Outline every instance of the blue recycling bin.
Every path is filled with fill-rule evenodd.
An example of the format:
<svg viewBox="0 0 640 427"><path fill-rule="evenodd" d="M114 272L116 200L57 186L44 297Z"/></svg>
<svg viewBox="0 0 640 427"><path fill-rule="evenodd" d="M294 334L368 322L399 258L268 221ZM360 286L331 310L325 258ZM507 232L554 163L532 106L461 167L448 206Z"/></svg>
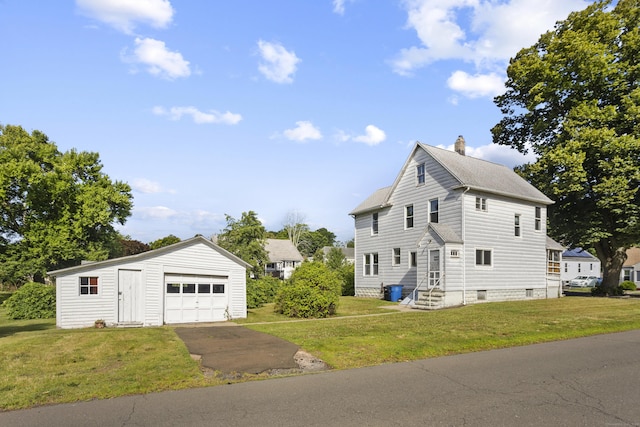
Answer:
<svg viewBox="0 0 640 427"><path fill-rule="evenodd" d="M390 285L389 287L388 285L389 291L390 301L396 302L402 299L402 293L403 285Z"/></svg>

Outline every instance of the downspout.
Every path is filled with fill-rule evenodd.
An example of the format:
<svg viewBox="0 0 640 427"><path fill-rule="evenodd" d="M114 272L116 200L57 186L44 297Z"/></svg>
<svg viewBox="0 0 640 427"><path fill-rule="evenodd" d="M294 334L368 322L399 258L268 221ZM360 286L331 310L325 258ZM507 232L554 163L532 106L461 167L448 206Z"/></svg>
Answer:
<svg viewBox="0 0 640 427"><path fill-rule="evenodd" d="M465 233L466 229L465 212L466 212L465 205L465 197L466 193L471 189L467 186L465 190L463 191L461 199L462 209L462 230L463 260L462 264L463 286L463 299L462 304L466 306L466 258L467 260L466 251L466 237Z"/></svg>

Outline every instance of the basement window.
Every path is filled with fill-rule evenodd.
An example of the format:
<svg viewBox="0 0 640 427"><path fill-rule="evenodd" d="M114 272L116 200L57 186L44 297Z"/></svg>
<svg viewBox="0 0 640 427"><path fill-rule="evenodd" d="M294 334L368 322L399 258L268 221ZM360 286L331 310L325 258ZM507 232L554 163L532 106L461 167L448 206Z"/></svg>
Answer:
<svg viewBox="0 0 640 427"><path fill-rule="evenodd" d="M477 293L477 300L479 301L483 301L487 299L487 291L485 290L478 290Z"/></svg>

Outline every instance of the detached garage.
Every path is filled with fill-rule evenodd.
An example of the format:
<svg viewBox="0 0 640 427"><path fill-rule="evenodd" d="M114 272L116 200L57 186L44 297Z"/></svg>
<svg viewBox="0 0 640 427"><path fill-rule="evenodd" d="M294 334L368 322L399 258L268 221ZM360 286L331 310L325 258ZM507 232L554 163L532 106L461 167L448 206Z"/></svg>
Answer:
<svg viewBox="0 0 640 427"><path fill-rule="evenodd" d="M246 318L246 269L251 266L234 255L201 236L152 251L130 256L87 264L49 272L50 276L55 277L56 289L56 323L59 328L76 328L93 326L96 320L102 319L110 326L159 326L163 324L222 321L237 318Z"/></svg>

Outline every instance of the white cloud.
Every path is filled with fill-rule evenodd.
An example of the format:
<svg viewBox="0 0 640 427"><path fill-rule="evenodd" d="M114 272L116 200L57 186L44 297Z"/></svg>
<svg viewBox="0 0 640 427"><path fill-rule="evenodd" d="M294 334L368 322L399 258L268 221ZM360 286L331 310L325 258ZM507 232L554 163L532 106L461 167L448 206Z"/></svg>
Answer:
<svg viewBox="0 0 640 427"><path fill-rule="evenodd" d="M167 116L172 120L180 120L185 115L191 116L194 123L199 124L219 123L224 124L234 125L238 123L242 120L242 116L228 111L221 113L215 110L210 110L206 112L203 112L192 106L180 107L172 107L168 110L161 106L154 106L152 112L156 115L163 116Z"/></svg>
<svg viewBox="0 0 640 427"><path fill-rule="evenodd" d="M378 145L386 139L386 135L384 131L373 125L368 125L365 129L365 135L357 136L353 138L354 141L361 142L366 144L372 146Z"/></svg>
<svg viewBox="0 0 640 427"><path fill-rule="evenodd" d="M504 145L492 144L483 145L478 147L472 147L467 143L465 151L465 155L472 157L489 161L507 166L512 168L516 166L531 162L535 162L536 156L529 150L528 154L524 155L516 150ZM446 146L442 145L438 145L438 147L448 149L446 150L454 151L454 144Z"/></svg>
<svg viewBox="0 0 640 427"><path fill-rule="evenodd" d="M146 194L171 193L175 193L175 190L166 190L158 183L145 178L136 178L131 184L132 189L135 191Z"/></svg>
<svg viewBox="0 0 640 427"><path fill-rule="evenodd" d="M314 126L310 121L296 121L296 127L292 129L288 129L283 132L285 137L290 140L301 142L305 142L307 140L318 140L322 138L322 135L319 129Z"/></svg>
<svg viewBox="0 0 640 427"><path fill-rule="evenodd" d="M76 3L81 13L94 19L104 22L122 32L128 34L132 34L135 28L136 23L144 23L150 25L155 28L164 28L170 24L172 20L174 11L169 0L77 0Z"/></svg>
<svg viewBox="0 0 640 427"><path fill-rule="evenodd" d="M153 207L142 207L134 208L134 217L138 219L169 219L177 217L179 214L179 212L164 206L157 206Z"/></svg>
<svg viewBox="0 0 640 427"><path fill-rule="evenodd" d="M375 146L386 140L386 134L384 131L373 125L368 125L365 129L365 135L356 135L350 134L342 130L338 130L335 132L333 137L336 141L341 142L352 141L364 143L370 146Z"/></svg>
<svg viewBox="0 0 640 427"><path fill-rule="evenodd" d="M485 97L493 97L504 92L504 77L495 73L470 75L463 71L454 71L447 81L447 84L450 89L463 94L470 98Z"/></svg>
<svg viewBox="0 0 640 427"><path fill-rule="evenodd" d="M459 60L474 64L475 68L472 78L467 71L465 79L462 74L452 75L449 83L451 88L467 96L492 96L497 93L489 88L495 86L498 76L496 72L505 70L509 59L514 56L520 49L534 44L541 34L553 28L556 21L565 19L571 11L584 9L590 2L586 0L508 0L503 1L487 0L403 0L403 4L407 11L407 20L406 27L415 31L420 44L402 49L390 62L394 72L407 76L414 74L418 69L436 61L449 60Z"/></svg>
<svg viewBox="0 0 640 427"><path fill-rule="evenodd" d="M345 9L345 3L348 2L352 2L355 0L333 0L333 12L340 15L344 15Z"/></svg>
<svg viewBox="0 0 640 427"><path fill-rule="evenodd" d="M191 73L189 62L185 60L179 52L173 52L167 49L164 42L150 38L135 38L135 44L136 46L131 56L125 50L120 58L125 62L135 64L142 64L147 66L147 71L153 75L171 80L181 77L188 77Z"/></svg>
<svg viewBox="0 0 640 427"><path fill-rule="evenodd" d="M293 83L292 75L297 71L297 64L301 61L293 51L287 51L281 44L266 42L259 39L258 46L263 61L258 66L259 71L268 79L277 83Z"/></svg>

